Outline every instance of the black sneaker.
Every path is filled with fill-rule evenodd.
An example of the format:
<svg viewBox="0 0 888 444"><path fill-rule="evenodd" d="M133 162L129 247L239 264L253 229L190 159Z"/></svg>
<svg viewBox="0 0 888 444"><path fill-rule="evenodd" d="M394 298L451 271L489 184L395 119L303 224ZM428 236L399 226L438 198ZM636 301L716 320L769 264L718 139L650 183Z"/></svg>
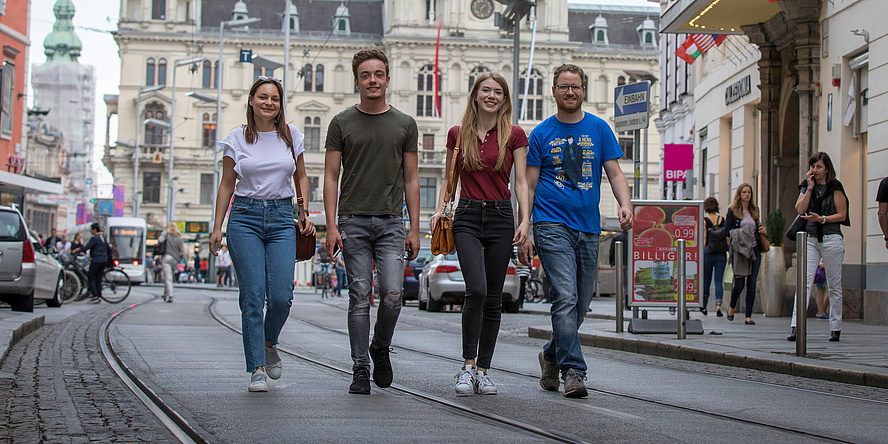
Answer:
<svg viewBox="0 0 888 444"><path fill-rule="evenodd" d="M393 375L391 363L389 357L390 350L388 347L382 348L377 348L372 345L369 348L369 354L374 364L373 373L373 378L374 382L378 387L383 388L389 387L393 380Z"/></svg>
<svg viewBox="0 0 888 444"><path fill-rule="evenodd" d="M358 370L354 371L353 380L349 388L349 393L354 394L370 394L369 370L365 368L359 368Z"/></svg>

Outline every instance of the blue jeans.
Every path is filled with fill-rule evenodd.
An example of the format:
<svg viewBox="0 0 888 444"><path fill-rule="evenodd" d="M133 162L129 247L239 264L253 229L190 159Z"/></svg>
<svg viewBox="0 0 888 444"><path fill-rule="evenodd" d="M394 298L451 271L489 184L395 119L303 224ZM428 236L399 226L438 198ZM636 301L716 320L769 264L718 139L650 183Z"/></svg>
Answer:
<svg viewBox="0 0 888 444"><path fill-rule="evenodd" d="M400 311L403 280L405 241L405 230L400 216L359 216L345 215L339 217L338 224L343 246L342 252L345 263L349 287L348 329L354 370L361 368L370 369L369 349L370 343L370 300L372 289L373 268L375 265L381 300L377 313L373 339L374 348L389 348Z"/></svg>
<svg viewBox="0 0 888 444"><path fill-rule="evenodd" d="M477 358L476 367L489 370L494 351L502 313L502 292L512 250L511 242L514 235L514 218L510 200L475 200L460 198L454 217L453 232L458 258L466 286L466 292L462 313L462 327L463 359L468 360Z"/></svg>
<svg viewBox="0 0 888 444"><path fill-rule="evenodd" d="M553 331L550 340L544 347L544 357L548 362L556 362L563 376L570 369L584 376L587 369L582 353L577 330L583 322L594 292L599 253L599 235L578 231L559 223L541 222L534 224L534 237L538 253L549 283L549 295L552 302L551 313Z"/></svg>
<svg viewBox="0 0 888 444"><path fill-rule="evenodd" d="M247 371L252 372L256 367L265 366L265 341L276 346L281 331L288 317L293 298L296 242L296 229L293 217L292 199L270 200L258 200L236 196L231 207L227 232L229 251L237 274L239 290L239 302L242 315L243 341ZM266 311L263 320L263 307Z"/></svg>
<svg viewBox="0 0 888 444"><path fill-rule="evenodd" d="M750 318L752 313L756 292L756 287L757 279L762 260L762 252L757 246L754 250L754 260L750 261L751 269L751 274L748 276L734 276L734 281L731 296L731 301L730 308L736 309L739 299L740 294L746 286L745 309L745 317Z"/></svg>
<svg viewBox="0 0 888 444"><path fill-rule="evenodd" d="M710 295L710 289L714 272L715 280L715 299L716 303L722 303L723 299L723 291L724 275L727 263L727 253L710 253L709 249L704 248L704 267L703 308L707 307L708 302Z"/></svg>

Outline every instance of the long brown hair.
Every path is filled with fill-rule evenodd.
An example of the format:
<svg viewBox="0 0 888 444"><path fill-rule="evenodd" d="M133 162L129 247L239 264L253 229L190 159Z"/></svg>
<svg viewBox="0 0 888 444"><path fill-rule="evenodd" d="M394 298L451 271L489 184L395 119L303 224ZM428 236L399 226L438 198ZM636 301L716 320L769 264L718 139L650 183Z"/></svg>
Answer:
<svg viewBox="0 0 888 444"><path fill-rule="evenodd" d="M258 139L258 132L256 127L253 108L250 102L256 93L259 87L265 84L273 84L282 100L284 96L283 88L280 82L274 79L268 78L261 78L256 80L250 89L246 112L247 123L244 126L244 133L245 139L248 144L256 143ZM292 146L293 141L285 117L283 101L278 115L274 119L275 128L279 138L284 141L287 147Z"/></svg>
<svg viewBox="0 0 888 444"><path fill-rule="evenodd" d="M757 221L759 220L759 211L755 203L753 187L747 183L743 183L737 188L732 202L729 208L730 208L736 218L742 219L743 215L743 211L741 197L741 193L745 187L749 187L751 195L751 198L748 205L748 210L753 219Z"/></svg>
<svg viewBox="0 0 888 444"><path fill-rule="evenodd" d="M466 109L461 121L458 138L458 142L463 151L463 168L469 171L480 171L484 166L480 156L478 145L478 105L476 100L481 83L488 79L492 79L500 85L503 90L503 102L498 111L496 119L497 141L499 152L497 161L494 168L498 172L504 168L505 161L506 147L511 136L512 127L511 122L512 107L508 84L504 77L498 73L492 72L486 72L479 75L476 79L470 94Z"/></svg>

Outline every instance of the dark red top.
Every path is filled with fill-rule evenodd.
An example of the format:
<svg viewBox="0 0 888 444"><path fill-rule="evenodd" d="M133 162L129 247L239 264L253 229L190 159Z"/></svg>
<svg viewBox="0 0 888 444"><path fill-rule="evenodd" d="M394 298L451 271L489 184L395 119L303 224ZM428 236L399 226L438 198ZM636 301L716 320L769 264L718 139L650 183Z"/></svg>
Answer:
<svg viewBox="0 0 888 444"><path fill-rule="evenodd" d="M496 171L495 168L499 153L496 127L487 132L484 140L478 140L483 169L476 171L466 171L463 167L463 151L461 148L457 159L457 166L461 183L460 197L478 200L504 200L512 198L509 188L509 179L513 164L512 150L525 149L529 144L528 140L524 131L520 126L513 125L511 134L506 149L504 168L500 171ZM454 149L458 138L459 128L458 125L451 128L448 133L446 146L449 151Z"/></svg>

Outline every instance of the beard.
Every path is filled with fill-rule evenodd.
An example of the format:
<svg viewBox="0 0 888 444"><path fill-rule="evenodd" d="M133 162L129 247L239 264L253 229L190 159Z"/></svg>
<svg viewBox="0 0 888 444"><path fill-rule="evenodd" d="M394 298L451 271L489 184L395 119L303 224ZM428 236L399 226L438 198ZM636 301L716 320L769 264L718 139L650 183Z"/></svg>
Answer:
<svg viewBox="0 0 888 444"><path fill-rule="evenodd" d="M573 113L579 111L582 107L583 98L579 95L575 95L575 103L572 105L566 104L563 98L556 97L556 103L558 110L563 111L569 113Z"/></svg>

